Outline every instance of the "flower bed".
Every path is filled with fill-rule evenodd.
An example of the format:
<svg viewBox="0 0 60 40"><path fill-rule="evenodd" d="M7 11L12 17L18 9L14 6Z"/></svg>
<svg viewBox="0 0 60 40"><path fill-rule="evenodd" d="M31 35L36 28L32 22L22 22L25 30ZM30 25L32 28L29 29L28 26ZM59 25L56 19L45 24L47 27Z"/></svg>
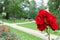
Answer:
<svg viewBox="0 0 60 40"><path fill-rule="evenodd" d="M0 40L18 40L17 35L10 31L10 29L5 27L6 26L2 25L0 27Z"/></svg>

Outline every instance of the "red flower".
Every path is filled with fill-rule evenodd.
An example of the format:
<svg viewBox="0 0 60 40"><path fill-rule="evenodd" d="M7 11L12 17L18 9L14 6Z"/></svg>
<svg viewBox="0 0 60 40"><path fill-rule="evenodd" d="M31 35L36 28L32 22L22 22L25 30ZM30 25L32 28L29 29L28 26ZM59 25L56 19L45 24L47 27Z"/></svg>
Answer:
<svg viewBox="0 0 60 40"><path fill-rule="evenodd" d="M39 25L41 24L37 24L38 27L37 28L42 31L45 30L46 26L47 28L47 24L43 23L45 24Z"/></svg>
<svg viewBox="0 0 60 40"><path fill-rule="evenodd" d="M46 30L44 29L49 25L52 30L58 30L58 24L56 22L56 17L52 15L52 14L48 12L43 9L41 9L40 11L39 9L38 15L37 15L35 20L39 30L44 31L42 30Z"/></svg>
<svg viewBox="0 0 60 40"><path fill-rule="evenodd" d="M43 18L40 16L36 16L36 24L43 24L44 22L44 18Z"/></svg>

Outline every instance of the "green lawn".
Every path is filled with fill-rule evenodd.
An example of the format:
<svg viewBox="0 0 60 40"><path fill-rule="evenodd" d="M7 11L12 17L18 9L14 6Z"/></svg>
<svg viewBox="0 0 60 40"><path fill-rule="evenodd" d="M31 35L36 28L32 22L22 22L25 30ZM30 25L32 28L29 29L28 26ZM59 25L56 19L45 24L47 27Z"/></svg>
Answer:
<svg viewBox="0 0 60 40"><path fill-rule="evenodd" d="M36 25L33 21L32 23L22 24L17 24L20 26L32 29L37 30L38 30ZM51 33L56 35L60 35L60 30L54 31L53 32L50 28L50 31Z"/></svg>
<svg viewBox="0 0 60 40"><path fill-rule="evenodd" d="M11 28L10 29L13 33L17 34L18 39L21 40L42 40L42 39L32 35L24 32L18 30L10 27L8 25L7 28Z"/></svg>
<svg viewBox="0 0 60 40"><path fill-rule="evenodd" d="M31 20L19 19L21 20L17 19L15 21L13 20L4 20L4 22L12 23L16 23L27 22L31 21Z"/></svg>
<svg viewBox="0 0 60 40"><path fill-rule="evenodd" d="M31 22L33 23L21 24L17 24L20 26L27 27L25 28L30 28L36 30L37 30L37 26L36 26L35 22Z"/></svg>

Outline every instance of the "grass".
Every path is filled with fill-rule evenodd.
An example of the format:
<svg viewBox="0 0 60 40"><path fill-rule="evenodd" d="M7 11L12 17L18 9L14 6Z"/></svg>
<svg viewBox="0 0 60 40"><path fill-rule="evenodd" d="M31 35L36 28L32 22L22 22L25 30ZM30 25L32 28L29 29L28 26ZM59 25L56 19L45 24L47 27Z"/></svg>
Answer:
<svg viewBox="0 0 60 40"><path fill-rule="evenodd" d="M20 19L21 20L17 19L15 21L13 20L4 20L4 22L12 23L16 23L25 22L29 22L31 20Z"/></svg>
<svg viewBox="0 0 60 40"><path fill-rule="evenodd" d="M32 35L21 31L10 27L8 25L7 28L11 28L10 29L13 33L17 34L18 39L21 40L42 40L42 39Z"/></svg>
<svg viewBox="0 0 60 40"><path fill-rule="evenodd" d="M23 24L19 24L17 25L21 26L32 29L37 30L37 27L35 23L36 22L32 22L32 23Z"/></svg>
<svg viewBox="0 0 60 40"><path fill-rule="evenodd" d="M60 36L60 30L57 30L53 32L51 33L59 36Z"/></svg>
<svg viewBox="0 0 60 40"><path fill-rule="evenodd" d="M33 21L32 23L22 24L17 24L20 26L28 28L35 30L37 30L37 27L35 23ZM60 30L52 31L50 28L50 32L51 34L60 35ZM59 23L59 25L60 25L60 24Z"/></svg>

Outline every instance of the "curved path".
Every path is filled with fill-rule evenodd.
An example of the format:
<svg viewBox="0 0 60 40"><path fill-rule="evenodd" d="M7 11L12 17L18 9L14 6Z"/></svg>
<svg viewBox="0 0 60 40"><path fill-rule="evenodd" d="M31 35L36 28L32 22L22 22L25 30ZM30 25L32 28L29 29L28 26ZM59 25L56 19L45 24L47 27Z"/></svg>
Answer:
<svg viewBox="0 0 60 40"><path fill-rule="evenodd" d="M15 25L17 24L5 23L4 21L4 25L7 25L14 28L27 33L30 34L31 34L37 37L43 38L43 40L48 40L48 35L46 36L47 33L44 32L44 33L40 31L27 28L21 26ZM51 40L54 39L60 40L60 36L58 36L50 34L50 38ZM0 20L0 22L1 22L1 21Z"/></svg>

